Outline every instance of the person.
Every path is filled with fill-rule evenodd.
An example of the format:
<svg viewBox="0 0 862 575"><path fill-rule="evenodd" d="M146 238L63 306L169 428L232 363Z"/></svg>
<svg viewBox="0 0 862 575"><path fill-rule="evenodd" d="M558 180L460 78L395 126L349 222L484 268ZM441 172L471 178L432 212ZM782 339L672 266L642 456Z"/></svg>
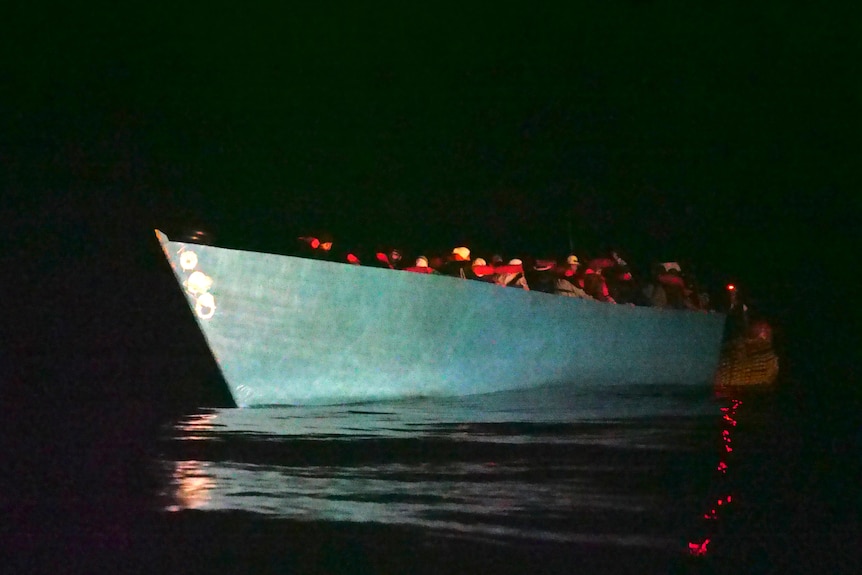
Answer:
<svg viewBox="0 0 862 575"><path fill-rule="evenodd" d="M725 323L724 340L729 341L740 337L748 332L749 326L748 316L749 308L743 301L738 288L735 284L729 284L727 287L728 298L729 302L726 314L727 318Z"/></svg>
<svg viewBox="0 0 862 575"><path fill-rule="evenodd" d="M574 254L570 254L566 259L565 264L562 269L563 275L570 278L577 276L580 268L580 262L578 257Z"/></svg>
<svg viewBox="0 0 862 575"><path fill-rule="evenodd" d="M585 287L584 291L595 300L607 303L617 303L610 295L607 283L602 272L589 269L585 276Z"/></svg>
<svg viewBox="0 0 862 575"><path fill-rule="evenodd" d="M435 254L426 259L428 264L435 272L439 274L442 268L446 261L446 258L438 254Z"/></svg>
<svg viewBox="0 0 862 575"><path fill-rule="evenodd" d="M523 274L523 264L522 259L514 258L509 261L507 266L500 266L499 271L496 275L495 284L506 287L514 287L530 291L529 286Z"/></svg>
<svg viewBox="0 0 862 575"><path fill-rule="evenodd" d="M607 284L610 297L618 303L623 304L637 304L639 290L628 263L620 257L616 251L612 251L611 257L615 263L613 267L604 268L603 275Z"/></svg>
<svg viewBox="0 0 862 575"><path fill-rule="evenodd" d="M387 253L382 251L377 251L375 255L373 266L376 267L388 269L394 269Z"/></svg>
<svg viewBox="0 0 862 575"><path fill-rule="evenodd" d="M417 273L434 274L438 272L429 266L428 259L424 256L420 256L416 258L414 266L410 266L405 268L403 270Z"/></svg>
<svg viewBox="0 0 862 575"><path fill-rule="evenodd" d="M298 256L314 259L329 261L344 261L344 259L337 256L333 250L334 241L332 236L328 233L324 232L315 236L299 236L300 248Z"/></svg>
<svg viewBox="0 0 862 575"><path fill-rule="evenodd" d="M404 264L401 251L396 248L394 248L389 251L388 257L389 263L392 269L400 270L404 268Z"/></svg>
<svg viewBox="0 0 862 575"><path fill-rule="evenodd" d="M706 311L709 309L709 296L702 288L696 276L692 273L686 273L684 277L684 295L686 299L686 306L691 309Z"/></svg>
<svg viewBox="0 0 862 575"><path fill-rule="evenodd" d="M659 277L663 272L663 268L661 264L654 264L651 269L650 280L642 290L643 304L650 307L655 307L662 308L667 306L667 301L666 294L662 285L659 281Z"/></svg>
<svg viewBox="0 0 862 575"><path fill-rule="evenodd" d="M472 265L470 257L470 250L466 247L460 246L453 249L447 261L440 268L440 273L451 277L459 277L462 279L477 279L472 270Z"/></svg>
<svg viewBox="0 0 862 575"><path fill-rule="evenodd" d="M556 276L555 271L556 262L552 260L533 260L532 257L524 267L524 275L527 283L533 291L537 291L551 294L555 293Z"/></svg>
<svg viewBox="0 0 862 575"><path fill-rule="evenodd" d="M665 262L653 267L653 281L645 288L645 294L652 307L676 309L687 309L691 306L686 302L684 281L681 275L681 268L677 262Z"/></svg>
<svg viewBox="0 0 862 575"><path fill-rule="evenodd" d="M483 258L475 258L472 263L471 270L477 280L487 283L494 283L493 267L492 269Z"/></svg>
<svg viewBox="0 0 862 575"><path fill-rule="evenodd" d="M584 290L585 286L584 282L586 267L582 264L577 256L571 253L566 260L566 265L563 270L563 275L577 288Z"/></svg>
<svg viewBox="0 0 862 575"><path fill-rule="evenodd" d="M557 277L554 284L554 294L568 297L572 297L586 299L594 299L571 280L575 278L563 275Z"/></svg>

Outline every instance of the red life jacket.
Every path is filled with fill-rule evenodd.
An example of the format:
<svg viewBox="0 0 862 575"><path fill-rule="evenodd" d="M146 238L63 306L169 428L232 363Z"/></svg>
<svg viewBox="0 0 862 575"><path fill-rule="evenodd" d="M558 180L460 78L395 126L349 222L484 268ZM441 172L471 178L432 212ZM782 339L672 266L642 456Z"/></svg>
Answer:
<svg viewBox="0 0 862 575"><path fill-rule="evenodd" d="M385 253L379 252L377 253L376 254L376 259L387 266L387 267L391 268L393 267L389 260L387 255Z"/></svg>
<svg viewBox="0 0 862 575"><path fill-rule="evenodd" d="M659 282L665 285L674 286L684 288L685 284L683 278L679 276L672 274L662 274L658 276Z"/></svg>
<svg viewBox="0 0 862 575"><path fill-rule="evenodd" d="M500 265L492 268L492 273L502 274L517 273L523 273L523 265Z"/></svg>

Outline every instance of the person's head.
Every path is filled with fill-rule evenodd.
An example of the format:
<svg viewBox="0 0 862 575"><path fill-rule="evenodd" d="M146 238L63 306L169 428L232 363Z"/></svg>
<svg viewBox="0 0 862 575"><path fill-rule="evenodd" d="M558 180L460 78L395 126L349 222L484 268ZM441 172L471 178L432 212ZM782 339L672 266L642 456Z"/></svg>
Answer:
<svg viewBox="0 0 862 575"><path fill-rule="evenodd" d="M477 277L482 277L485 275L483 269L487 265L486 261L482 258L476 258L472 263L472 268Z"/></svg>
<svg viewBox="0 0 862 575"><path fill-rule="evenodd" d="M571 253L566 259L565 271L566 275L573 275L577 273L580 266L579 260L577 256Z"/></svg>
<svg viewBox="0 0 862 575"><path fill-rule="evenodd" d="M470 250L466 247L460 246L462 247L457 247L452 250L451 256L454 261L463 261L470 262Z"/></svg>
<svg viewBox="0 0 862 575"><path fill-rule="evenodd" d="M393 264L397 262L400 262L402 258L401 252L397 249L392 249L389 254L389 259Z"/></svg>
<svg viewBox="0 0 862 575"><path fill-rule="evenodd" d="M739 300L739 290L738 286L730 282L726 287L727 292L728 296L728 300L731 306L732 307L738 304Z"/></svg>
<svg viewBox="0 0 862 575"><path fill-rule="evenodd" d="M429 265L428 259L424 256L420 256L416 259L415 263L415 267L428 267Z"/></svg>
<svg viewBox="0 0 862 575"><path fill-rule="evenodd" d="M772 327L765 321L762 320L751 323L747 336L747 339L771 343L773 338Z"/></svg>

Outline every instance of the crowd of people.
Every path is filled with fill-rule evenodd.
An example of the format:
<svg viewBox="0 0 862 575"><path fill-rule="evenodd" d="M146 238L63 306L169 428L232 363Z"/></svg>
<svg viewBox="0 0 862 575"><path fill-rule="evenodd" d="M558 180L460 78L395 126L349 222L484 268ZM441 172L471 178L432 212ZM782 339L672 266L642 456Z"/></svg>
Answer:
<svg viewBox="0 0 862 575"><path fill-rule="evenodd" d="M570 254L564 259L537 259L529 257L514 258L506 261L497 253L488 257L474 257L470 249L465 246L456 247L447 254L429 257L422 255L408 261L399 249L391 249L360 257L356 253L335 250L333 238L325 235L318 237L300 237L300 256L418 273L437 274L502 286L617 304L708 311L712 309L708 293L692 274L685 274L678 262L655 263L648 277L639 277L616 252L582 261L576 254Z"/></svg>

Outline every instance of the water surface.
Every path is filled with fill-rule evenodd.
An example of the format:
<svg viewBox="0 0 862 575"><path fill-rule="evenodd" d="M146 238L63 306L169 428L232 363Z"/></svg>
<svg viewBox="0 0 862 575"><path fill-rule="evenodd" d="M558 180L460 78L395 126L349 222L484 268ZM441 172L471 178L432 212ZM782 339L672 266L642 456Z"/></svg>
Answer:
<svg viewBox="0 0 862 575"><path fill-rule="evenodd" d="M409 546L462 545L471 542L528 553L532 549L585 561L614 555L683 558L691 555L690 543L702 544L708 534L702 518L726 472L718 468L728 442L726 417L736 401L706 389L687 386L639 386L579 390L557 386L460 398L430 398L333 406L206 410L185 416L166 432L161 466L169 481L163 495L165 511L175 513L201 512L211 518L243 515L253 521L318 529L322 526L410 533Z"/></svg>

